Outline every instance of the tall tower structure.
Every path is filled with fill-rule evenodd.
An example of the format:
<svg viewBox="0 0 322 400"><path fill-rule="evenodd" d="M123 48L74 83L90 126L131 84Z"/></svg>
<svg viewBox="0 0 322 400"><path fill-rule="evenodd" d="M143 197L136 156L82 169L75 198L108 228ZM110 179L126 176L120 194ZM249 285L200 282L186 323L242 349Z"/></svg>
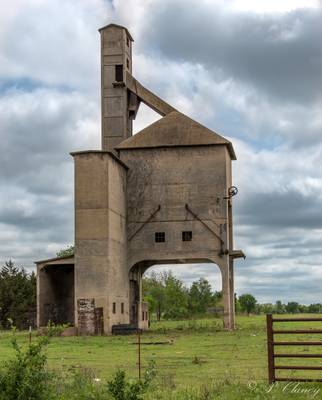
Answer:
<svg viewBox="0 0 322 400"><path fill-rule="evenodd" d="M132 46L133 38L127 29L121 26L114 24L109 24L99 30L101 37L101 89L102 131L102 150L109 151L113 151L118 144L132 135L132 121L135 117L138 106L136 96L128 92L127 85L127 75L132 73Z"/></svg>
<svg viewBox="0 0 322 400"><path fill-rule="evenodd" d="M46 326L49 321L60 324L67 323L74 326L74 331L80 335L128 332L148 328L148 308L142 297L142 276L147 269L156 264L203 263L213 263L219 267L222 277L223 309L223 321L225 329L234 329L234 259L244 257L244 252L233 248L232 196L238 192L232 184L232 163L236 156L231 142L180 112L138 82L132 74L132 37L126 28L116 24L109 24L99 30L101 37L101 59L102 149L73 152L75 171L75 253L71 256L37 261L37 326ZM141 101L163 117L132 137L132 122L136 115Z"/></svg>

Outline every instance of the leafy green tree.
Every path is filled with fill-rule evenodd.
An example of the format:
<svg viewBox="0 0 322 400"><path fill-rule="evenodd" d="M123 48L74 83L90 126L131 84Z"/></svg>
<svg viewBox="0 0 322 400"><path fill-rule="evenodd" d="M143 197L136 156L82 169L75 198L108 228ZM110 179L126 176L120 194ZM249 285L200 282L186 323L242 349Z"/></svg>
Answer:
<svg viewBox="0 0 322 400"><path fill-rule="evenodd" d="M62 249L58 252L56 254L57 257L62 258L74 255L75 248L74 245L69 245L71 246L68 246L64 249Z"/></svg>
<svg viewBox="0 0 322 400"><path fill-rule="evenodd" d="M256 303L255 306L255 308L253 312L257 315L259 315L261 312L261 308L260 304Z"/></svg>
<svg viewBox="0 0 322 400"><path fill-rule="evenodd" d="M293 313L298 313L299 311L299 304L296 302L288 302L286 306L285 307L286 312L288 313L295 314Z"/></svg>
<svg viewBox="0 0 322 400"><path fill-rule="evenodd" d="M274 312L278 314L282 314L285 313L285 305L279 300L277 301L276 302L274 308Z"/></svg>
<svg viewBox="0 0 322 400"><path fill-rule="evenodd" d="M210 284L205 278L201 278L197 281L193 282L188 295L188 306L190 314L202 314L206 312L208 307L214 304L214 299Z"/></svg>
<svg viewBox="0 0 322 400"><path fill-rule="evenodd" d="M155 312L157 317L158 322L159 321L161 320L162 312L164 311L165 303L165 299L166 295L164 286L159 285L151 288L150 293L151 297L154 301L155 306L154 307ZM150 304L152 303L152 307L154 306L153 305L152 301L150 299Z"/></svg>
<svg viewBox="0 0 322 400"><path fill-rule="evenodd" d="M35 315L36 305L36 277L34 273L29 274L22 268L16 267L12 261L7 261L0 271L0 326L5 329L10 328L12 323L19 328L25 328L29 325L32 325L33 315Z"/></svg>
<svg viewBox="0 0 322 400"><path fill-rule="evenodd" d="M322 304L318 303L316 304L310 304L308 307L308 312L311 313L321 313L322 311Z"/></svg>
<svg viewBox="0 0 322 400"><path fill-rule="evenodd" d="M172 319L183 318L187 316L188 312L188 292L182 281L174 277L171 272L170 272L165 281L165 310L164 317L167 319Z"/></svg>
<svg viewBox="0 0 322 400"><path fill-rule="evenodd" d="M260 312L261 312L265 314L270 314L274 312L274 305L270 303L264 303L266 304L261 304L260 307Z"/></svg>
<svg viewBox="0 0 322 400"><path fill-rule="evenodd" d="M299 304L298 307L298 312L301 313L308 313L309 311L309 306L305 305L303 305Z"/></svg>
<svg viewBox="0 0 322 400"><path fill-rule="evenodd" d="M250 313L255 311L256 309L256 304L257 302L254 296L250 294L244 294L240 296L239 297L239 301L242 311L246 312L249 317L249 315Z"/></svg>
<svg viewBox="0 0 322 400"><path fill-rule="evenodd" d="M163 272L159 273L153 272L148 276L143 278L142 284L143 296L144 300L148 302L149 308L150 313L155 313L158 321L160 321L162 314L164 310L165 302L165 283L167 276L167 274Z"/></svg>

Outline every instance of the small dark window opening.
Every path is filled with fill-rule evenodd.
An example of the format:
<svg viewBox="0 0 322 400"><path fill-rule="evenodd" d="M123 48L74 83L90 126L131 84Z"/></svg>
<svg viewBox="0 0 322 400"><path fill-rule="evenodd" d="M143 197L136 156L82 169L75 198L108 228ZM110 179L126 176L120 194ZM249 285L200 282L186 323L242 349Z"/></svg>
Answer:
<svg viewBox="0 0 322 400"><path fill-rule="evenodd" d="M126 60L127 66L128 70L130 67L129 59Z"/></svg>
<svg viewBox="0 0 322 400"><path fill-rule="evenodd" d="M155 232L155 242L159 243L164 242L165 242L165 232Z"/></svg>
<svg viewBox="0 0 322 400"><path fill-rule="evenodd" d="M145 319L148 320L148 312L145 312Z"/></svg>
<svg viewBox="0 0 322 400"><path fill-rule="evenodd" d="M121 313L124 314L124 303L121 303Z"/></svg>
<svg viewBox="0 0 322 400"><path fill-rule="evenodd" d="M129 48L130 42L129 37L127 37L126 40L127 45Z"/></svg>
<svg viewBox="0 0 322 400"><path fill-rule="evenodd" d="M115 68L115 78L116 82L123 82L123 65L116 65Z"/></svg>
<svg viewBox="0 0 322 400"><path fill-rule="evenodd" d="M145 317L144 312L145 311L142 311L142 320L143 322L145 320L144 315Z"/></svg>
<svg viewBox="0 0 322 400"><path fill-rule="evenodd" d="M192 239L192 231L183 231L182 234L182 241L191 241Z"/></svg>
<svg viewBox="0 0 322 400"><path fill-rule="evenodd" d="M117 303L113 302L113 308L112 311L114 315L116 312L116 304Z"/></svg>

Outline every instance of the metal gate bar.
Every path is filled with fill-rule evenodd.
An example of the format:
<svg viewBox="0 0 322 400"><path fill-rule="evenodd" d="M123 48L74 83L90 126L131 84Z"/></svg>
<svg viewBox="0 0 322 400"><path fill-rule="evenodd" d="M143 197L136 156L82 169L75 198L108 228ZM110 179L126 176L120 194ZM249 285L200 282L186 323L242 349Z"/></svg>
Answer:
<svg viewBox="0 0 322 400"><path fill-rule="evenodd" d="M283 330L274 330L273 326L274 322L322 322L322 318L311 317L307 318L273 318L272 314L267 314L266 318L267 324L267 341L268 363L268 379L270 384L277 381L286 381L309 382L322 382L322 378L311 379L309 378L282 378L276 377L276 370L322 370L322 366L299 366L275 365L275 358L322 358L322 354L309 354L275 353L275 346L322 346L322 341L274 341L274 335L279 334L322 334L322 329L299 329L289 330L291 329Z"/></svg>

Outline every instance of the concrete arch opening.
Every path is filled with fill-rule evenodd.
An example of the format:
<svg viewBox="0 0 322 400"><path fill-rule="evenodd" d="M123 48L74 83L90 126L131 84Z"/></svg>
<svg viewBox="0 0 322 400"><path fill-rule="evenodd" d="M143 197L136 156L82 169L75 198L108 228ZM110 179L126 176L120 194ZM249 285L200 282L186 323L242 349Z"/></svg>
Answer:
<svg viewBox="0 0 322 400"><path fill-rule="evenodd" d="M170 267L175 274L175 267L179 264L189 268L191 263L196 267L196 271L201 264L206 264L220 274L220 278L221 284L219 290L222 290L223 308L223 324L226 329L234 329L234 293L230 275L213 260L207 259L195 259L181 260L162 260L158 261L154 260L144 260L136 263L130 268L129 277L129 284L130 288L129 299L130 324L141 329L148 329L149 325L148 312L148 304L144 302L143 297L142 284L142 280L144 276L148 271ZM206 274L202 273L197 276L202 277Z"/></svg>

